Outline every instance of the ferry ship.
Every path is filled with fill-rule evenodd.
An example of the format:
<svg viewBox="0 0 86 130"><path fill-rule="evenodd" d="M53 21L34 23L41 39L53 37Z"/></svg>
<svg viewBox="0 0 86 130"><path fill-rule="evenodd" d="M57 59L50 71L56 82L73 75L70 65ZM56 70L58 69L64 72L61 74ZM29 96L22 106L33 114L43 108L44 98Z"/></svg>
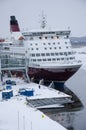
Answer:
<svg viewBox="0 0 86 130"><path fill-rule="evenodd" d="M15 16L11 16L10 23L10 30L12 35L12 39L18 40L20 45L23 45L24 50L23 53L25 53L26 56L28 61L28 73L30 77L30 78L34 78L36 80L44 79L46 81L53 81L63 83L71 77L81 66L82 65L80 60L77 60L76 57L74 50L72 48L71 43L69 38L71 31L69 30L62 30L60 31L48 29L45 28L45 23L43 20L42 28L39 30L31 30L28 32L21 32L19 26L18 21L17 21ZM16 50L18 54L20 48L17 43L16 47L18 48L14 49L14 46L12 50ZM12 48L12 45L9 47ZM15 41L14 44L16 44Z"/></svg>

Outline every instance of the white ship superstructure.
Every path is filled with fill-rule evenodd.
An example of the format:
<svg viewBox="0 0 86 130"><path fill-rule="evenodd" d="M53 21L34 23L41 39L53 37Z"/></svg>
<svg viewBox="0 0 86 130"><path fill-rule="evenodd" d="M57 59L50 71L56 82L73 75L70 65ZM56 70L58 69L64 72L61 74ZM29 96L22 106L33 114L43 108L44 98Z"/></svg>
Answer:
<svg viewBox="0 0 86 130"><path fill-rule="evenodd" d="M15 17L16 16L11 16L10 24L10 28L12 35L12 40L14 39L13 45L14 46L10 45L9 46L11 53L12 51L18 54L18 53L23 52L20 54L24 54L24 55L27 60L27 64L29 69L28 73L30 77L36 79L36 80L43 79L49 81L54 81L63 82L63 83L69 78L80 68L81 64L81 62L76 59L76 56L74 50L72 49L69 37L70 35L70 30L66 30L60 31L46 29L44 28L40 30L35 30L21 33L19 27L18 23ZM20 47L21 46L23 47Z"/></svg>
<svg viewBox="0 0 86 130"><path fill-rule="evenodd" d="M61 81L65 81L70 77L80 68L81 64L81 62L76 60L75 53L72 48L71 45L69 37L70 33L70 31L69 30L65 31L57 31L41 30L39 31L35 30L37 31L24 32L23 34L24 36L27 40L27 54L29 58L29 74L35 78L38 79L42 78L46 80Z"/></svg>

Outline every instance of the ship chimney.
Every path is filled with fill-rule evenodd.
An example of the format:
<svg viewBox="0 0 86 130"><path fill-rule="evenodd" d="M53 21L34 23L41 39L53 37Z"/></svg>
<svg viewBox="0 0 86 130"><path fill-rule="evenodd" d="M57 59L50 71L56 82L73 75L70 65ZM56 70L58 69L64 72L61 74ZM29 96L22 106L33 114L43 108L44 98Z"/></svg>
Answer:
<svg viewBox="0 0 86 130"><path fill-rule="evenodd" d="M18 21L17 21L15 16L10 16L10 26L11 38L17 40L21 40L19 41L24 40L24 37L21 32L19 26Z"/></svg>
<svg viewBox="0 0 86 130"><path fill-rule="evenodd" d="M15 17L16 16L10 16L10 32L20 32L20 28L19 27L18 22Z"/></svg>

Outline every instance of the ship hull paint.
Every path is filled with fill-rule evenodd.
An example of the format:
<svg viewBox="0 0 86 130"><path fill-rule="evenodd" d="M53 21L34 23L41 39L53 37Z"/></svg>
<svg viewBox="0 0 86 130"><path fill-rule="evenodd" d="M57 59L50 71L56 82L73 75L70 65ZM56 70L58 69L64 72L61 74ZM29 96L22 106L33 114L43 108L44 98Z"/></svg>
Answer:
<svg viewBox="0 0 86 130"><path fill-rule="evenodd" d="M64 82L70 78L76 71L77 73L77 70L81 67L79 66L76 67L67 69L62 69L59 71L60 70L55 68L54 70L54 68L50 69L45 69L35 68L29 67L29 69L28 73L30 77L30 78L34 78L36 80L45 79L43 80L49 81Z"/></svg>

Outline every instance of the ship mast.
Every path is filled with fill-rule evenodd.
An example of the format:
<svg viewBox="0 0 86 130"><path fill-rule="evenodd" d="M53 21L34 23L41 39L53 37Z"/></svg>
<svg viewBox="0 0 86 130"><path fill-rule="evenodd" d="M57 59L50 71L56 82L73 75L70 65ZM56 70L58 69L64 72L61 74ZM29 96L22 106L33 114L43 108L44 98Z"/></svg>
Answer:
<svg viewBox="0 0 86 130"><path fill-rule="evenodd" d="M41 27L43 30L46 26L46 22L47 24L46 20L46 16L45 18L44 12L42 12L41 19Z"/></svg>

